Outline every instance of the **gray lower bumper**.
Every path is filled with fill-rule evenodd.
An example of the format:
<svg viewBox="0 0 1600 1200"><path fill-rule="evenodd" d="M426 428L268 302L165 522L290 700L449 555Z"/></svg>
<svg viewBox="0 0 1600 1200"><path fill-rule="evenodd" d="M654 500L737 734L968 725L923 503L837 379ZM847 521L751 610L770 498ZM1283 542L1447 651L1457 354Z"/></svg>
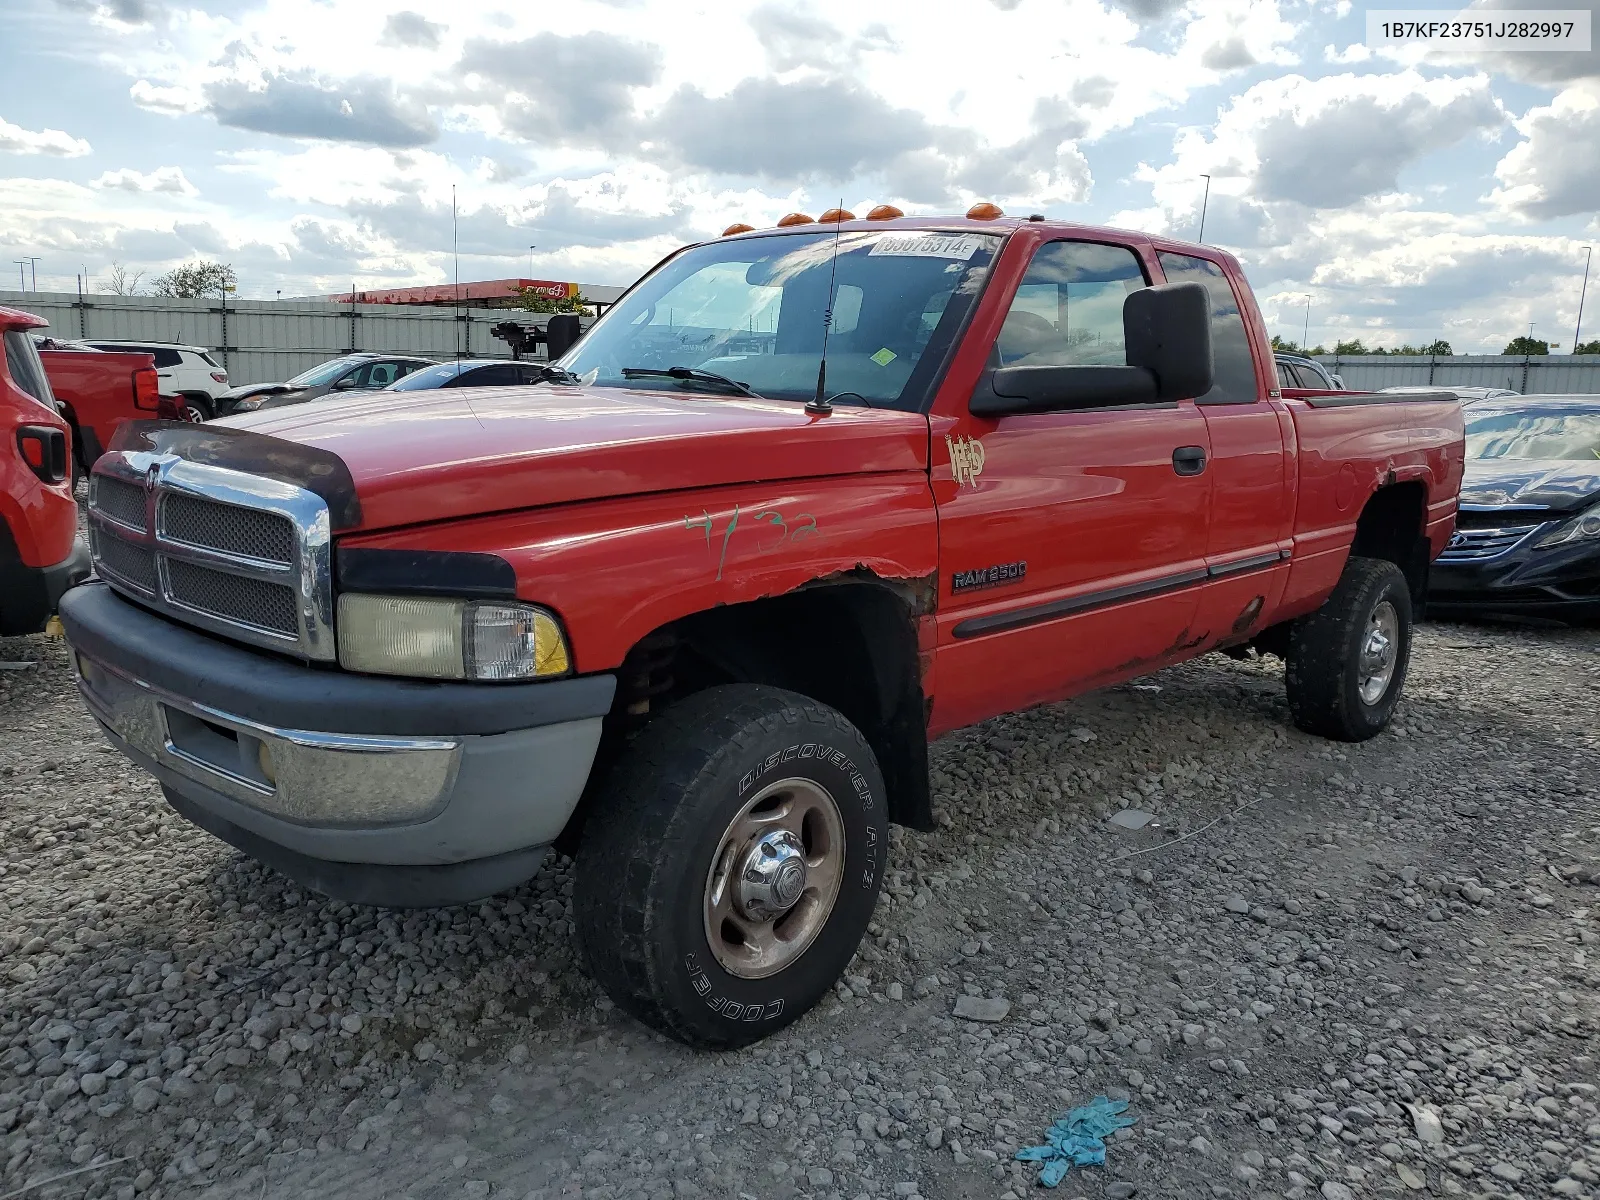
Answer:
<svg viewBox="0 0 1600 1200"><path fill-rule="evenodd" d="M500 733L433 737L340 734L267 725L185 699L109 666L80 649L76 657L79 685L89 708L117 746L158 778L175 809L211 832L320 891L357 902L415 906L465 902L512 886L530 877L571 814L584 788L601 733L599 716Z"/></svg>

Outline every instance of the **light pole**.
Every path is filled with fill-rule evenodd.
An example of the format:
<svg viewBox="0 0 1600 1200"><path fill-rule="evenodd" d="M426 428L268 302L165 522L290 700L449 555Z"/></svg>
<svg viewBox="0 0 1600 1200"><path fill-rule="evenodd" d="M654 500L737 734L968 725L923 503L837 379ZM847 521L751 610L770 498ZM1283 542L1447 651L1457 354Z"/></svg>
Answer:
<svg viewBox="0 0 1600 1200"><path fill-rule="evenodd" d="M1586 262L1583 275L1583 280L1580 291L1580 299L1572 349L1572 353L1577 354L1580 343L1579 336L1581 332L1581 323L1586 292L1587 281L1592 253L1592 247L1585 247L1586 253Z"/></svg>
<svg viewBox="0 0 1600 1200"><path fill-rule="evenodd" d="M534 252L537 245L530 244L528 248L529 252L529 278L532 279L534 270Z"/></svg>
<svg viewBox="0 0 1600 1200"><path fill-rule="evenodd" d="M1311 297L1308 295L1306 302L1305 313L1305 317L1302 342L1302 353L1309 354L1309 315L1311 307Z"/></svg>
<svg viewBox="0 0 1600 1200"><path fill-rule="evenodd" d="M1199 232L1197 240L1200 244L1204 244L1204 227L1209 195L1209 186L1211 177L1208 173L1202 176L1206 181L1203 198Z"/></svg>

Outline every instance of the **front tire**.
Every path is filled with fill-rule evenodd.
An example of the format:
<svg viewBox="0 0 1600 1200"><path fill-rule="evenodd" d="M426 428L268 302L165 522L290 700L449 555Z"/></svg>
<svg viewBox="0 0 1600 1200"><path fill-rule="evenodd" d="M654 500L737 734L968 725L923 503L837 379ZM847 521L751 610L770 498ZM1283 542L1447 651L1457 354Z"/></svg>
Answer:
<svg viewBox="0 0 1600 1200"><path fill-rule="evenodd" d="M693 1047L734 1048L759 1040L801 1016L825 994L848 964L873 913L888 853L888 825L883 781L873 752L857 729L835 710L800 695L759 684L714 687L674 705L642 730L610 775L583 830L574 900L577 931L593 975L617 1004L646 1024Z"/></svg>
<svg viewBox="0 0 1600 1200"><path fill-rule="evenodd" d="M1320 609L1294 623L1290 630L1286 676L1289 707L1296 725L1304 731L1337 740L1355 742L1369 739L1387 727L1400 695L1408 667L1412 636L1412 604L1408 583L1399 568L1390 561L1351 556L1336 587Z"/></svg>

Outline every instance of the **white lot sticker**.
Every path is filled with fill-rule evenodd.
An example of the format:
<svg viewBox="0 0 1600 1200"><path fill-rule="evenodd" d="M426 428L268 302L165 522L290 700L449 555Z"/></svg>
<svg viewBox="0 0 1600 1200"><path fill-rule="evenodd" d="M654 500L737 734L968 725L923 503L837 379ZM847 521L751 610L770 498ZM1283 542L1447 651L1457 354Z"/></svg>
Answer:
<svg viewBox="0 0 1600 1200"><path fill-rule="evenodd" d="M968 235L913 234L885 236L875 241L868 255L935 257L964 260L969 260L980 247L980 238Z"/></svg>

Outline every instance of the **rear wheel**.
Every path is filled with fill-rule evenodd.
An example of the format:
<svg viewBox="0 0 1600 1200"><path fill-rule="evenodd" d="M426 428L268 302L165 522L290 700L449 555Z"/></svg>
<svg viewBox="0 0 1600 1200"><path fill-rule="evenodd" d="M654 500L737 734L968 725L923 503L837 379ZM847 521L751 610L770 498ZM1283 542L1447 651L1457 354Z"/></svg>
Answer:
<svg viewBox="0 0 1600 1200"><path fill-rule="evenodd" d="M213 415L209 402L201 397L190 395L179 396L177 402L181 418L185 421L197 423L209 420Z"/></svg>
<svg viewBox="0 0 1600 1200"><path fill-rule="evenodd" d="M1295 722L1302 730L1338 740L1361 741L1375 736L1389 723L1407 672L1412 634L1412 604L1407 580L1397 566L1385 560L1351 556L1335 590L1320 609L1292 624L1289 638L1287 679L1288 701Z"/></svg>
<svg viewBox="0 0 1600 1200"><path fill-rule="evenodd" d="M872 751L859 732L837 711L794 693L757 685L730 685L695 694L666 711L639 734L604 786L584 829L575 888L575 918L586 961L617 1005L658 1030L696 1047L729 1048L751 1043L792 1022L820 999L848 965L874 909L887 854L887 818L882 779Z"/></svg>

